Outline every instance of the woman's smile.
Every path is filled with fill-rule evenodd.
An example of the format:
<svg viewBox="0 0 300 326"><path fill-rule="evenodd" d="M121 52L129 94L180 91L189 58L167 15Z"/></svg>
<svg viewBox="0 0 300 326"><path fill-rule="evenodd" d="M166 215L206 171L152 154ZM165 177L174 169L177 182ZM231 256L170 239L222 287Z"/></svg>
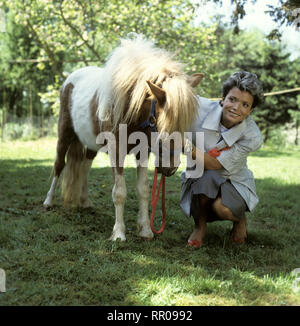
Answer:
<svg viewBox="0 0 300 326"><path fill-rule="evenodd" d="M236 117L241 116L239 115L233 111L231 110L227 111L233 116Z"/></svg>

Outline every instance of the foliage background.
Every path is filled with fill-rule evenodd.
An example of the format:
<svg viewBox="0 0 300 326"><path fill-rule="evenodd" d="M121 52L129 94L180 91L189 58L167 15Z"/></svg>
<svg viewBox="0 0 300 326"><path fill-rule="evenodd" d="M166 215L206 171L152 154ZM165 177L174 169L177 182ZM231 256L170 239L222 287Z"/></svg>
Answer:
<svg viewBox="0 0 300 326"><path fill-rule="evenodd" d="M1 0L2 33L0 33L0 87L1 129L2 139L23 137L32 138L55 134L55 118L59 109L58 94L60 86L68 74L78 68L87 65L103 65L108 55L118 43L120 38L125 37L131 32L141 33L155 41L157 45L175 53L177 59L186 64L187 73L204 72L205 78L197 90L200 95L210 97L220 97L222 82L233 72L242 69L255 72L262 81L265 92L296 87L300 85L300 58L291 60L289 53L274 36L278 36L280 32L272 31L273 40L257 31L247 32L239 30L238 23L245 14L245 0L235 0L236 9L232 14L232 24L224 24L222 15L213 17L210 24L196 23L197 12L202 9L203 1L179 0L149 1L129 0L125 2L120 0L103 1L61 0L16 0L12 1ZM266 102L255 113L255 118L263 132L266 141L281 127L287 123L295 128L296 132L293 142L297 143L299 119L299 105L297 98L298 92L265 98ZM270 7L270 13L279 24L293 24L289 10L297 7L293 1L280 1L281 7Z"/></svg>

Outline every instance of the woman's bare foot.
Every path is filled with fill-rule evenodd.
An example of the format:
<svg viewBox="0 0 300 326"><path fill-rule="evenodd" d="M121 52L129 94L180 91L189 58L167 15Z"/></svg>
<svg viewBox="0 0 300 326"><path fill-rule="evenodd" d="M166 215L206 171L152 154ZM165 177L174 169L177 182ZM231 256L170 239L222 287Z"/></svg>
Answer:
<svg viewBox="0 0 300 326"><path fill-rule="evenodd" d="M188 245L193 247L198 248L204 244L204 239L206 231L206 222L202 222L199 226L195 226L195 227L193 231L188 240Z"/></svg>
<svg viewBox="0 0 300 326"><path fill-rule="evenodd" d="M245 240L247 237L247 220L245 217L244 219L239 221L240 222L234 222L233 224L233 228L231 232L232 234L232 238L231 238L233 242L241 244L245 242Z"/></svg>

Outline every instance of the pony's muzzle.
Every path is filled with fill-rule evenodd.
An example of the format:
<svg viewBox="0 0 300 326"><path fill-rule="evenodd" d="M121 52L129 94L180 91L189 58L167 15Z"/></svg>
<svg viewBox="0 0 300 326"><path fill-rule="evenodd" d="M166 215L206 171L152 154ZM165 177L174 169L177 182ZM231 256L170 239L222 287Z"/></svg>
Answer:
<svg viewBox="0 0 300 326"><path fill-rule="evenodd" d="M157 156L156 157L156 161L155 161L157 169L157 172L167 177L169 177L173 175L177 170L180 164L180 158L178 157L172 156L170 157L170 161L164 162L161 155Z"/></svg>
<svg viewBox="0 0 300 326"><path fill-rule="evenodd" d="M157 170L157 172L167 177L169 177L173 175L175 175L173 174L177 171L177 167L172 168L168 168L158 167Z"/></svg>

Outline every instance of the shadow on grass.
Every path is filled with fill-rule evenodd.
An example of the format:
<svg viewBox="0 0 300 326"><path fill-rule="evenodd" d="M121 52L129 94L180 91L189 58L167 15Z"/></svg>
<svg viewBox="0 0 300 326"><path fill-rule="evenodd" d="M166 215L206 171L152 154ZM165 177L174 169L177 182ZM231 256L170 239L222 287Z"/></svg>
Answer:
<svg viewBox="0 0 300 326"><path fill-rule="evenodd" d="M299 213L299 185L291 185L283 184L272 178L260 179L256 181L260 202L254 213L249 216L249 242L241 247L230 244L229 235L232 223L226 222L209 223L206 244L200 251L186 247L186 241L193 226L192 220L185 217L178 205L180 194L180 172L168 179L166 192L167 222L163 235L156 235L153 241L143 241L138 237L136 224L138 205L135 193L136 181L136 169L128 168L124 171L127 182L127 197L124 216L127 229L127 243L108 241L114 224L114 208L111 197L112 183L111 168L93 168L90 173L89 184L90 197L96 207L87 209L63 209L58 191L53 209L45 212L42 207L42 203L50 186L51 167L42 165L48 160L31 160L29 165L27 160L2 160L0 174L1 199L0 216L0 259L1 267L9 272L6 300L7 304L16 304L12 289L17 288L18 304L47 304L52 303L70 305L74 304L137 305L160 303L159 298L155 302L152 296L159 296L160 290L169 288L170 296L174 298L184 291L186 298L181 299L188 304L188 293L194 296L218 294L226 300L234 299L241 304L255 301L255 295L278 295L281 290L276 284L276 278L283 274L288 275L299 263L300 244ZM262 282L265 275L273 276L273 282ZM149 184L151 185L153 170L149 174ZM53 290L52 299L48 295ZM156 218L160 219L159 209ZM81 284L85 284L84 291Z"/></svg>

